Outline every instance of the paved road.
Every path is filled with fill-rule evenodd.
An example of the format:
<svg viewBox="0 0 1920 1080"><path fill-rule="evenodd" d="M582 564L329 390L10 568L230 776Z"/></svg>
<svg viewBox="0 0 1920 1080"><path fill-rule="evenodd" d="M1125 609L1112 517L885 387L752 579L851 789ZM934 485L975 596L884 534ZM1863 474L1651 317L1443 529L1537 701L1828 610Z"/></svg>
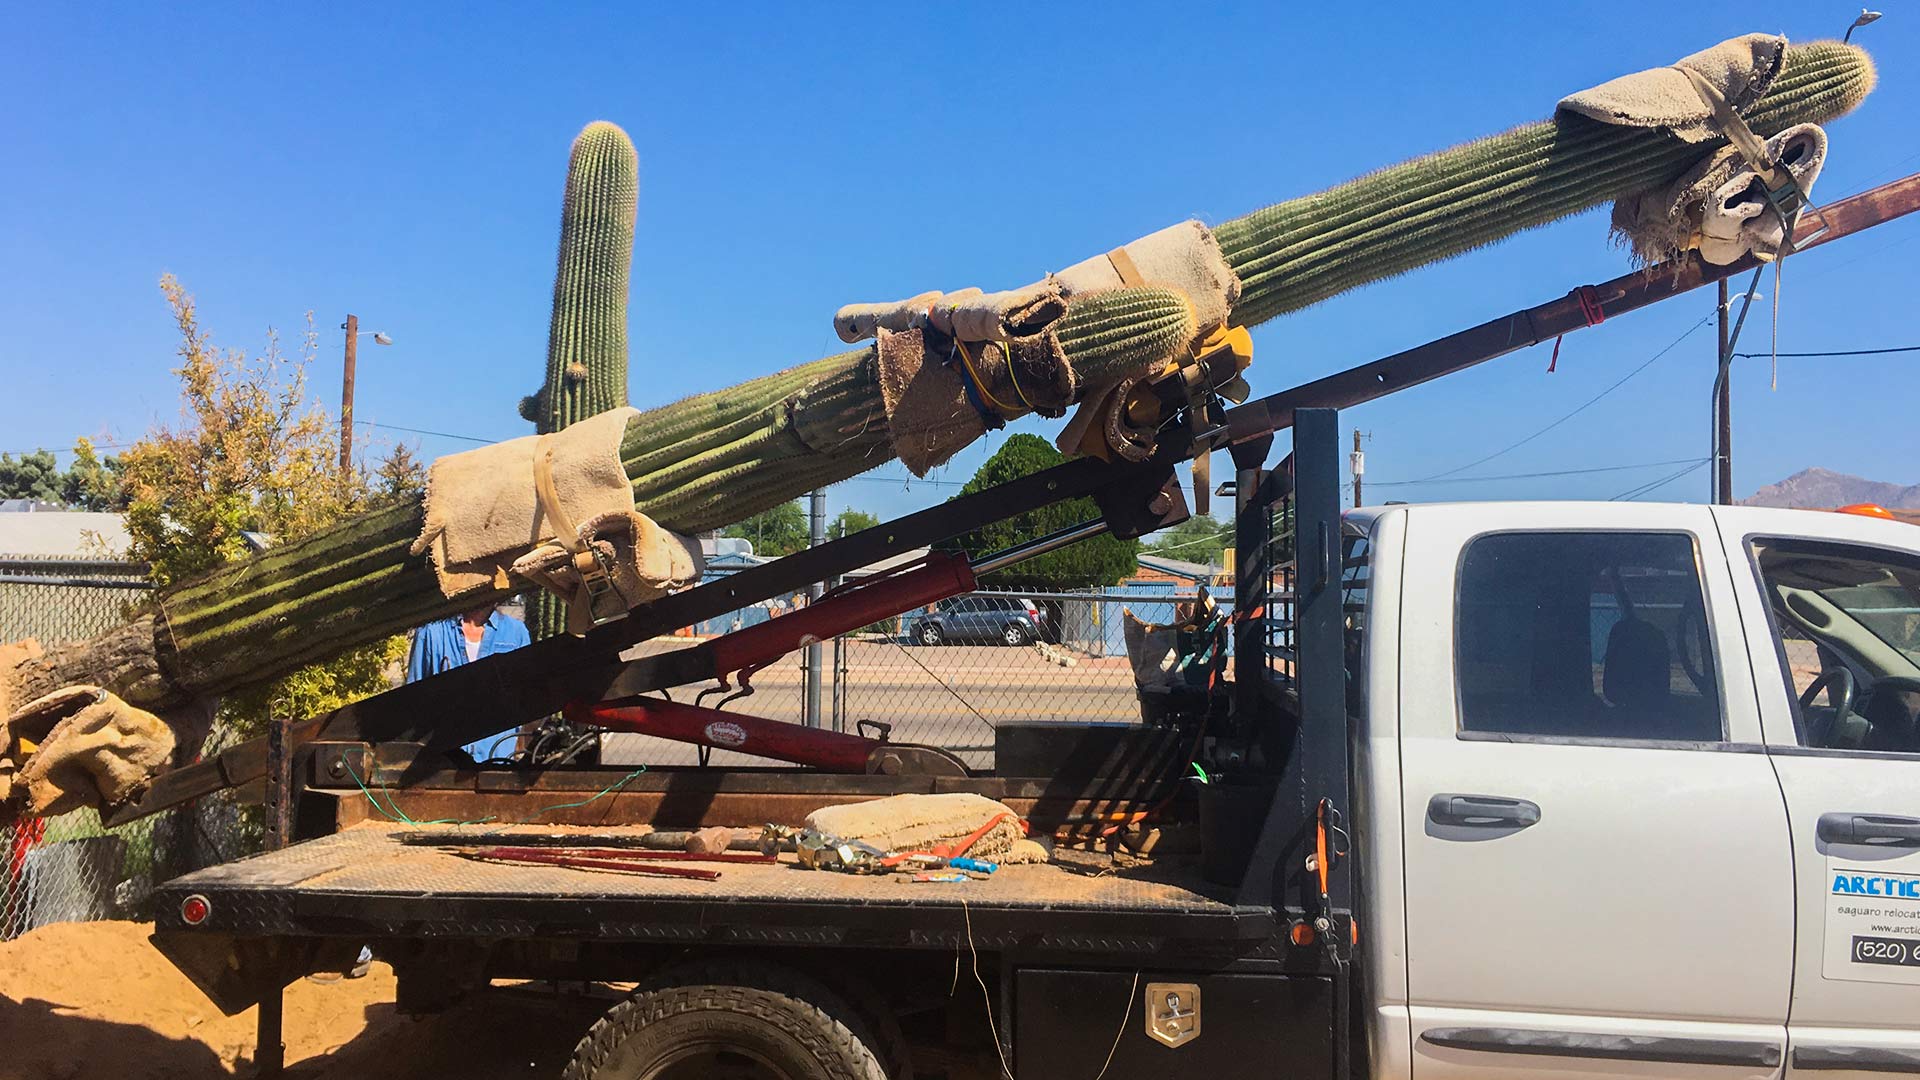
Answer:
<svg viewBox="0 0 1920 1080"><path fill-rule="evenodd" d="M1084 660L1069 668L1050 663L1037 649L988 646L916 646L870 641L847 642L845 728L851 732L857 719L877 720L893 724L893 740L947 746L975 768L991 767L992 725L998 722L1081 722L1138 720L1138 710L1130 671L1122 659ZM727 705L728 710L797 723L802 719L804 704L802 669L797 657L760 672L752 680L757 693ZM641 736L608 736L603 756L608 764L693 764L697 758L693 746ZM766 760L716 750L713 764L766 764ZM831 682L822 694L822 724L832 725ZM689 702L700 686L674 689L675 699ZM832 667L831 648L823 655L823 666Z"/></svg>

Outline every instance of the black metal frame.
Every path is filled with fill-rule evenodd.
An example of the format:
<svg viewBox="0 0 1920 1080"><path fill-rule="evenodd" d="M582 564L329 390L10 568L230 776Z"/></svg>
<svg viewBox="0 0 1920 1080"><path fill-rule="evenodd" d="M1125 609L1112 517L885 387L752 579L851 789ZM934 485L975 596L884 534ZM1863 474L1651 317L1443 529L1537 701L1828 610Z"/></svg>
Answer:
<svg viewBox="0 0 1920 1080"><path fill-rule="evenodd" d="M1129 539L1184 520L1188 510L1173 467L1187 455L1189 444L1175 431L1152 459L1139 463L1111 463L1084 458L911 514L899 519L664 598L583 637L557 636L379 694L293 725L288 740L296 750L314 742L416 742L431 751L452 749L558 711L569 702L606 700L713 677L712 650L697 647L628 662L619 653L639 641L920 548L938 544L987 524L1068 499L1091 495L1111 533ZM138 798L103 815L109 825L122 824L179 803L264 777L269 767L266 741L256 739L224 751L218 757L162 775Z"/></svg>

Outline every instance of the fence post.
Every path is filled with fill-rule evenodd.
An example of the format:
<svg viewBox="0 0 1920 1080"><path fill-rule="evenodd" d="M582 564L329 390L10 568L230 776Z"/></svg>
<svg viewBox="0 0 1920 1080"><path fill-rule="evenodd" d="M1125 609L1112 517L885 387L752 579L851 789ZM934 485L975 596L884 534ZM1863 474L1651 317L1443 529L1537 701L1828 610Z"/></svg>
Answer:
<svg viewBox="0 0 1920 1080"><path fill-rule="evenodd" d="M821 727L821 708L822 648L817 642L806 647L804 663L805 702L804 723L807 728ZM825 543L826 511L826 491L822 488L812 491L810 498L810 547L817 547ZM823 594L823 584L816 582L808 587L809 602L819 600Z"/></svg>
<svg viewBox="0 0 1920 1080"><path fill-rule="evenodd" d="M280 850L291 841L291 755L288 747L290 726L285 709L276 707L267 722L267 773L265 779L265 800L267 815L267 829L266 846L268 850Z"/></svg>

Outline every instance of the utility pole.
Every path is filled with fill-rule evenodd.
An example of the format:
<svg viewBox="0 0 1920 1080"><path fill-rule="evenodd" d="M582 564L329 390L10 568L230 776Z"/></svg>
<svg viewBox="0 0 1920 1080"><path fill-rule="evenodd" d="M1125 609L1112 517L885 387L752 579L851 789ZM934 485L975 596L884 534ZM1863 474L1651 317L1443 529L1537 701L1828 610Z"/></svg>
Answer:
<svg viewBox="0 0 1920 1080"><path fill-rule="evenodd" d="M821 728L822 664L822 646L816 641L806 647L804 664L805 700L804 725L811 728ZM825 543L826 515L826 493L823 487L810 493L810 547L817 547ZM809 603L818 601L824 593L823 583L815 582L809 586Z"/></svg>
<svg viewBox="0 0 1920 1080"><path fill-rule="evenodd" d="M1731 398L1730 375L1731 348L1729 324L1730 299L1727 281L1723 278L1717 284L1717 306L1718 342L1714 440L1714 503L1729 506L1733 501L1731 450L1732 427L1730 413Z"/></svg>
<svg viewBox="0 0 1920 1080"><path fill-rule="evenodd" d="M345 336L340 445L340 471L343 476L350 474L351 468L353 413L358 327L357 315L347 314L344 326Z"/></svg>
<svg viewBox="0 0 1920 1080"><path fill-rule="evenodd" d="M1365 464L1362 440L1366 437L1360 429L1353 429L1353 447L1350 458L1352 476L1353 506L1357 508L1362 505L1363 479Z"/></svg>

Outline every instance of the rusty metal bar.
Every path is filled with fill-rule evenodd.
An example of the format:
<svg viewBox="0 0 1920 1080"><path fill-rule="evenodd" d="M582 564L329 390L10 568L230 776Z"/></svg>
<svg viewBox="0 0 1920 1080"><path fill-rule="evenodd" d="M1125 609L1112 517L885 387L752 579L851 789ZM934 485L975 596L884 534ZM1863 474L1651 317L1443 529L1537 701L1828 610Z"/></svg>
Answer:
<svg viewBox="0 0 1920 1080"><path fill-rule="evenodd" d="M1690 251L1684 258L1618 277L1600 285L1580 288L1562 298L1519 311L1393 355L1246 403L1227 412L1230 438L1237 443L1292 426L1294 409L1312 407L1350 408L1596 324L1583 309L1582 295L1609 319L1755 268L1759 263L1750 256L1726 266L1711 266ZM1820 232L1815 214L1803 217L1796 229L1796 255L1920 210L1920 174L1914 174L1835 202L1820 211L1829 228Z"/></svg>

